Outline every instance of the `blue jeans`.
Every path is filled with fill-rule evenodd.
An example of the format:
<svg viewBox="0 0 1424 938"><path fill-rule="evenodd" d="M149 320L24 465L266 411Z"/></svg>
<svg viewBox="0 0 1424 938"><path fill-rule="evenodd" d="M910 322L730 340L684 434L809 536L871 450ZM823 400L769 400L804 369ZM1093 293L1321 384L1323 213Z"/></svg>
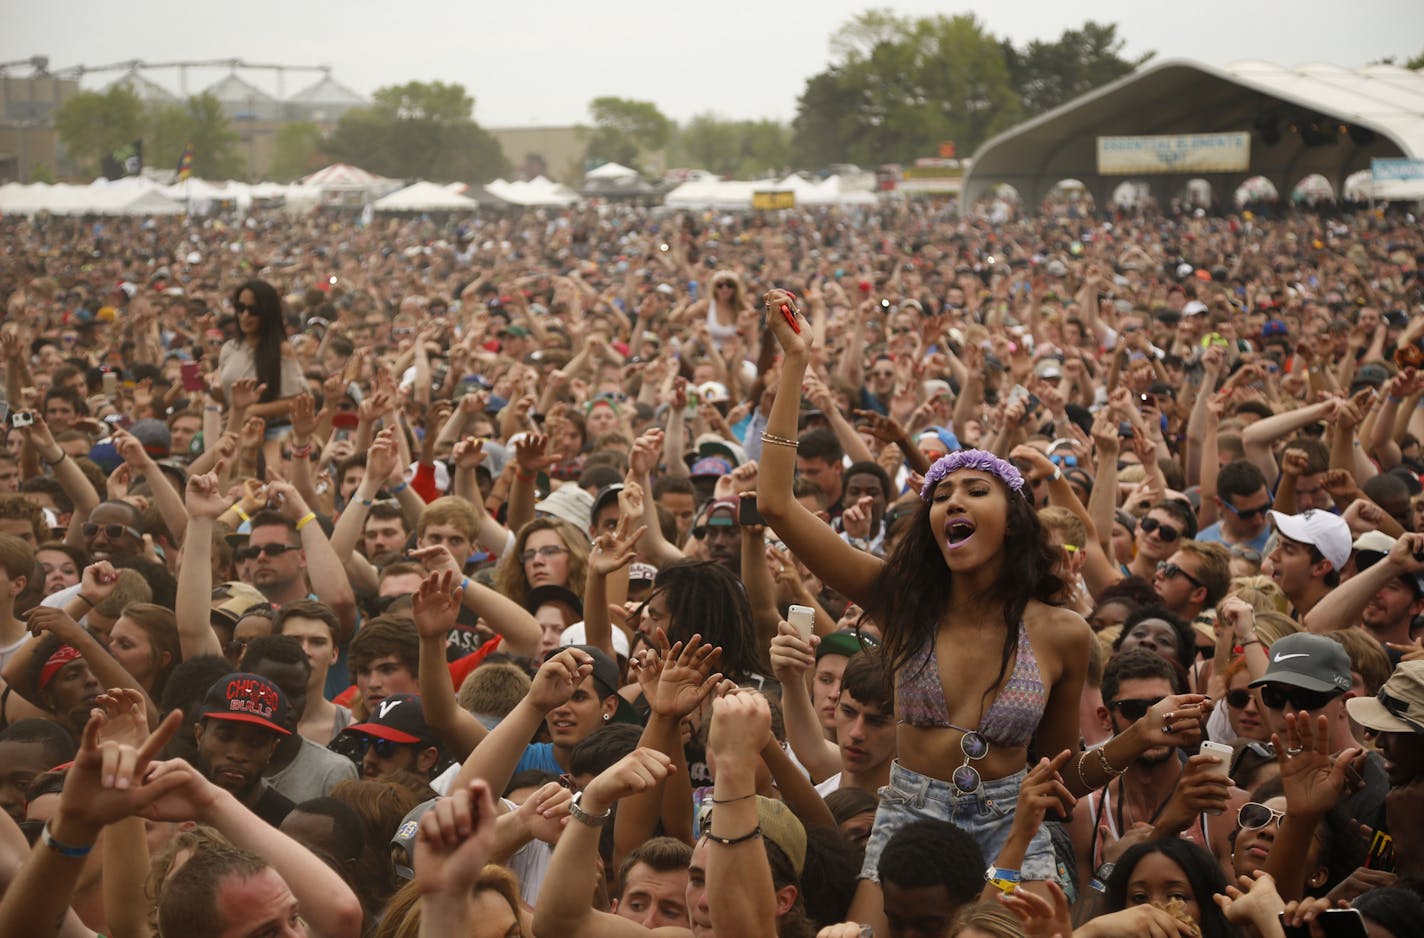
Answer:
<svg viewBox="0 0 1424 938"><path fill-rule="evenodd" d="M878 868L881 854L894 833L907 823L921 819L948 821L971 835L980 847L986 867L993 862L1006 841L1011 827L1019 790L1027 772L1026 768L1011 776L984 782L978 791L965 795L950 782L925 776L903 767L897 760L892 765L889 784L879 790L880 802L866 849L861 878L879 882ZM1057 865L1049 833L1041 826L1033 838L1020 869L1024 881L1055 880Z"/></svg>

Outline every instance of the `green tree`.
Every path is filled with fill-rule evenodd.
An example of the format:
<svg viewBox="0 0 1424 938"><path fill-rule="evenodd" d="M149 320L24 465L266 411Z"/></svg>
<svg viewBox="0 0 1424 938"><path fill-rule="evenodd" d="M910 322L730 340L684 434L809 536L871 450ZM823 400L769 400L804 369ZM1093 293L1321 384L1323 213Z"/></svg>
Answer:
<svg viewBox="0 0 1424 938"><path fill-rule="evenodd" d="M705 113L694 117L678 131L672 145L672 161L739 178L751 178L786 169L791 163L791 140L789 126L773 120L726 120L712 113Z"/></svg>
<svg viewBox="0 0 1424 938"><path fill-rule="evenodd" d="M289 181L306 175L318 169L323 142L323 136L319 127L311 122L302 121L284 124L276 134L274 160L269 172L271 177L280 181Z"/></svg>
<svg viewBox="0 0 1424 938"><path fill-rule="evenodd" d="M829 69L808 79L793 126L798 163L813 165L847 161L869 166L887 162L902 162L937 152L941 141L953 139L965 153L1019 118L1021 110L1000 45L973 15L935 16L908 19L883 10L870 10L852 19L830 39L833 59Z"/></svg>
<svg viewBox="0 0 1424 938"><path fill-rule="evenodd" d="M1132 60L1122 57L1125 41L1118 37L1116 24L1102 24L1089 20L1078 30L1068 29L1054 42L1033 41L1021 50L1004 40L1002 47L1012 80L1027 115L1042 113L1129 73L1153 57L1151 51Z"/></svg>
<svg viewBox="0 0 1424 938"><path fill-rule="evenodd" d="M1411 70L1424 70L1424 52L1421 52L1420 54L1410 59L1405 63L1405 67Z"/></svg>
<svg viewBox="0 0 1424 938"><path fill-rule="evenodd" d="M95 172L101 159L116 149L142 137L144 108L141 99L125 85L117 84L102 92L80 91L65 101L54 115L56 128L68 154L86 172Z"/></svg>
<svg viewBox="0 0 1424 938"><path fill-rule="evenodd" d="M53 170L46 164L38 164L30 169L26 182L33 183L42 183L53 184L57 181Z"/></svg>
<svg viewBox="0 0 1424 938"><path fill-rule="evenodd" d="M498 142L472 119L474 100L460 84L409 82L403 85L380 88L373 94L373 106L345 112L324 148L330 155L382 175L398 178L420 178L435 181L488 181L507 172L508 165Z"/></svg>
<svg viewBox="0 0 1424 938"><path fill-rule="evenodd" d="M586 159L591 162L615 162L634 167L643 154L664 149L671 140L676 126L653 103L608 96L593 99L589 107L595 125L588 137Z"/></svg>
<svg viewBox="0 0 1424 938"><path fill-rule="evenodd" d="M176 168L186 146L193 146L193 176L216 180L242 177L246 172L246 163L239 145L239 138L217 97L205 92L179 104L151 104L145 115L145 161L150 165L165 169Z"/></svg>

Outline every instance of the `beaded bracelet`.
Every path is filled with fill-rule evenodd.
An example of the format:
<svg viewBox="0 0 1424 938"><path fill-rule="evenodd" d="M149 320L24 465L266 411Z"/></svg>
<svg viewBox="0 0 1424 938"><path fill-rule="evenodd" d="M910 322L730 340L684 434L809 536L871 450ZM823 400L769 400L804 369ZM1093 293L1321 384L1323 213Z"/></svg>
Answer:
<svg viewBox="0 0 1424 938"><path fill-rule="evenodd" d="M784 446L794 449L800 448L798 441L763 432L760 439L765 443L767 443Z"/></svg>
<svg viewBox="0 0 1424 938"><path fill-rule="evenodd" d="M1101 767L1110 779L1119 777L1125 773L1126 769L1117 770L1113 768L1106 757L1105 746L1101 746L1096 750Z"/></svg>
<svg viewBox="0 0 1424 938"><path fill-rule="evenodd" d="M705 832L704 836L709 840L720 845L729 846L737 845L753 839L762 836L762 827L759 825L749 833L740 837L731 838L721 837L710 832Z"/></svg>

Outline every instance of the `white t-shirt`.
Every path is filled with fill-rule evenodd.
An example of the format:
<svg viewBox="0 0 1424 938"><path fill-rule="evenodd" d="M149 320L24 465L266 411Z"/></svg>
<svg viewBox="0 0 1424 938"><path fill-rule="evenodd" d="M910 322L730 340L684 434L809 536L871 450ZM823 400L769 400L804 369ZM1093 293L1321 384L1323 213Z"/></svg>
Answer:
<svg viewBox="0 0 1424 938"><path fill-rule="evenodd" d="M6 646L0 647L0 668L4 667L13 655L29 641L33 638L32 634L28 632L24 632L16 642Z"/></svg>

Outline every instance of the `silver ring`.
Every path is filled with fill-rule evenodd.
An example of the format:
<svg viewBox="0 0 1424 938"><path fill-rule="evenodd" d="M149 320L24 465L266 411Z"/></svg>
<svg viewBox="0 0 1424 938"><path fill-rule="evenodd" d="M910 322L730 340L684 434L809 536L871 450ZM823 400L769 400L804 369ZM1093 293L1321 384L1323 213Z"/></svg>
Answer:
<svg viewBox="0 0 1424 938"><path fill-rule="evenodd" d="M1294 756L1299 754L1304 751L1302 747L1296 747L1292 748L1288 748L1286 752L1287 756Z"/></svg>

